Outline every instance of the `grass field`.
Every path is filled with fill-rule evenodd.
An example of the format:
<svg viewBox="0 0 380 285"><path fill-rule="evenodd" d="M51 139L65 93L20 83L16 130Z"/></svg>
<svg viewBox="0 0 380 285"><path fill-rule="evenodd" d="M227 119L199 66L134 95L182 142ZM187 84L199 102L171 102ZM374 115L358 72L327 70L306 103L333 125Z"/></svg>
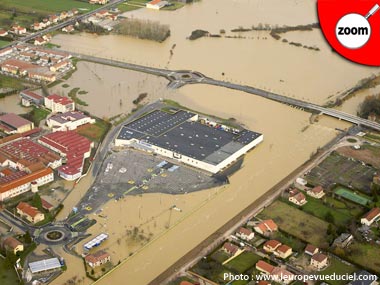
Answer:
<svg viewBox="0 0 380 285"><path fill-rule="evenodd" d="M327 214L330 213L334 218L334 224L338 226L344 226L350 223L350 221L356 217L346 213L348 212L346 211L342 211L338 209L331 208L328 204L324 204L321 200L310 197L306 197L308 202L303 206L302 205L302 210L310 214L323 220L324 220Z"/></svg>
<svg viewBox="0 0 380 285"><path fill-rule="evenodd" d="M0 258L0 284L3 285L11 285L20 284L19 279L18 281L17 275L15 271L12 267L10 268L7 266L4 259Z"/></svg>
<svg viewBox="0 0 380 285"><path fill-rule="evenodd" d="M350 245L346 256L355 263L360 265L373 271L378 274L380 274L380 262L379 258L380 254L380 246L376 245L367 244L355 242Z"/></svg>
<svg viewBox="0 0 380 285"><path fill-rule="evenodd" d="M335 274L339 275L350 274L358 270L358 268L344 263L338 259L334 258L335 257L330 257L329 261L332 263L324 270L320 272L320 275L330 275L335 273ZM347 281L343 280L329 280L328 283L332 285L342 285L347 283Z"/></svg>
<svg viewBox="0 0 380 285"><path fill-rule="evenodd" d="M4 46L9 44L11 42L8 41L0 40L0 48Z"/></svg>
<svg viewBox="0 0 380 285"><path fill-rule="evenodd" d="M230 261L226 264L224 266L232 272L240 274L245 272L249 269L255 266L255 265L258 261L262 259L262 257L250 252L244 252L239 255Z"/></svg>
<svg viewBox="0 0 380 285"><path fill-rule="evenodd" d="M210 258L215 261L219 263L223 263L225 261L229 258L231 257L224 251L220 249L221 250L218 250L211 254Z"/></svg>
<svg viewBox="0 0 380 285"><path fill-rule="evenodd" d="M90 4L86 1L70 0L27 0L29 1L21 0L1 0L0 5L1 10L15 9L18 11L29 14L30 12L35 13L46 14L64 11L69 9L76 8L80 11L88 10L87 11L96 9L99 5Z"/></svg>
<svg viewBox="0 0 380 285"><path fill-rule="evenodd" d="M353 192L350 190L343 187L337 187L334 191L334 193L348 200L353 202L364 206L368 205L371 201L370 199L358 194Z"/></svg>
<svg viewBox="0 0 380 285"><path fill-rule="evenodd" d="M97 119L95 123L96 124L88 124L78 127L76 131L79 134L84 136L92 141L97 142L98 142L103 139L103 137L108 130L109 129L109 125L104 121L100 120Z"/></svg>
<svg viewBox="0 0 380 285"><path fill-rule="evenodd" d="M319 247L325 248L329 245L325 238L325 234L328 227L328 223L307 213L293 207L283 202L277 200L268 207L263 210L258 216L259 218L264 219L273 219L277 223L281 230L300 239L304 241L315 245Z"/></svg>
<svg viewBox="0 0 380 285"><path fill-rule="evenodd" d="M12 77L8 77L3 75L0 75L0 88L11 88L19 90L22 90L23 88L23 86L21 82L17 79Z"/></svg>
<svg viewBox="0 0 380 285"><path fill-rule="evenodd" d="M286 234L280 231L278 231L273 234L272 238L279 241L283 244L285 244L289 246L294 250L292 251L303 251L306 245L305 243L294 237Z"/></svg>
<svg viewBox="0 0 380 285"><path fill-rule="evenodd" d="M340 155L336 152L333 152L317 166L311 170L309 174L305 177L308 182L313 185L321 185L325 188L327 188L331 185L336 184L340 184L347 187L350 186L354 189L362 191L366 193L370 193L370 187L374 173L377 172L375 168L365 165L363 165L361 161L353 160L347 157Z"/></svg>

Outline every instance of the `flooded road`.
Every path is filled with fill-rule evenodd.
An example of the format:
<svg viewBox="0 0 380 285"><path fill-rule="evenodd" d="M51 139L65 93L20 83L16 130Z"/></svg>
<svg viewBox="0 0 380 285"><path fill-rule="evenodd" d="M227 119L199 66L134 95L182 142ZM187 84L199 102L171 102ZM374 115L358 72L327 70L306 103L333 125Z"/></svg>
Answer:
<svg viewBox="0 0 380 285"><path fill-rule="evenodd" d="M91 214L91 218L97 219L97 224L89 230L93 235L103 232L109 233L111 238L100 247L110 252L113 264L126 260L122 265L98 284L124 284L127 279L137 285L146 284L234 216L308 159L317 148L324 145L337 135L336 128L347 129L351 124L322 116L318 123L310 124L310 114L299 110L246 93L207 85L190 85L174 91L166 89L167 80L153 76L86 62L78 62L78 70L66 83L70 87L56 86L51 90L65 95L73 88L78 87L89 93L77 96L89 104L84 109L99 117L110 117L123 113L129 113L134 107L133 100L141 93L148 92L147 103L161 98L174 100L191 109L225 118L234 118L248 128L264 134L264 142L246 156L242 169L233 175L228 186L184 195L145 194L140 196L127 197L119 202L111 201L103 206L104 219ZM162 44L115 35L99 36L82 33L71 35L56 35L51 42L61 45L62 49L162 68L196 70L214 78L249 85L288 96L322 104L356 84L360 79L379 72L379 69L352 64L333 53L318 30L285 34L283 38L320 48L320 52L293 46L274 39L266 32L240 33L241 39L225 38L203 38L192 42L186 39L194 29L203 29L215 34L225 28L227 36L235 36L230 30L239 26L248 27L259 24L282 25L310 24L317 21L314 0L202 0L175 12L139 10L126 14L130 17L154 20L170 25L171 37ZM63 284L75 276L81 280L84 275L84 271L77 258L64 254L68 262L68 269L51 284ZM65 207L59 217L63 219L91 184L93 178L89 177L80 182L65 201ZM353 112L360 99L348 101L341 108L348 112ZM133 238L129 232L136 227L142 232L140 239ZM169 207L174 204L181 208L182 212L168 211ZM83 240L76 248L78 253L82 253ZM90 284L91 280L85 278L82 284Z"/></svg>

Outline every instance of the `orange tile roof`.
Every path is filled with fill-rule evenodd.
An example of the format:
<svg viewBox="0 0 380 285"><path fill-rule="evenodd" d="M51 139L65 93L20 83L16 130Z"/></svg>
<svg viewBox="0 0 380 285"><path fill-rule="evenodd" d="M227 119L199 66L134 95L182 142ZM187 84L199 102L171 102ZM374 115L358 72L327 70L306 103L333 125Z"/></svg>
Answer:
<svg viewBox="0 0 380 285"><path fill-rule="evenodd" d="M373 220L376 216L380 214L380 208L376 207L377 208L374 208L367 213L363 218L369 221Z"/></svg>
<svg viewBox="0 0 380 285"><path fill-rule="evenodd" d="M32 206L27 203L23 202L21 202L17 205L17 209L18 209L27 215L33 218L39 214L41 214L41 212L36 208Z"/></svg>
<svg viewBox="0 0 380 285"><path fill-rule="evenodd" d="M269 240L264 244L264 247L274 248L272 249L279 247L281 244L282 243L276 240Z"/></svg>
<svg viewBox="0 0 380 285"><path fill-rule="evenodd" d="M314 260L318 262L321 262L328 258L327 256L321 253L317 253L313 255L312 258Z"/></svg>
<svg viewBox="0 0 380 285"><path fill-rule="evenodd" d="M30 174L24 176L18 179L5 184L0 185L0 193L4 193L10 190L30 182L34 181L39 178L43 177L52 173L54 172L49 168L45 168L45 169L40 170Z"/></svg>
<svg viewBox="0 0 380 285"><path fill-rule="evenodd" d="M292 248L288 246L283 244L284 245L282 245L277 248L277 252L286 253L287 251L292 249Z"/></svg>
<svg viewBox="0 0 380 285"><path fill-rule="evenodd" d="M274 270L275 267L272 265L262 260L259 260L256 264L256 268L262 271L264 271L270 273Z"/></svg>

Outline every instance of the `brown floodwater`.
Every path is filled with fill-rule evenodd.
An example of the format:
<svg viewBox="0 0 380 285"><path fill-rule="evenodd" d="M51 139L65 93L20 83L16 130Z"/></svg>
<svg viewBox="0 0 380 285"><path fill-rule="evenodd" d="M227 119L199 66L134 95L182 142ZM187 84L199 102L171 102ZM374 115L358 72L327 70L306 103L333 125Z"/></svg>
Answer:
<svg viewBox="0 0 380 285"><path fill-rule="evenodd" d="M148 75L80 61L77 72L66 82L71 87L63 88L61 84L53 88L54 92L66 94L73 88L78 87L89 93L77 96L89 104L83 108L100 117L110 117L123 113L129 113L133 107L132 101L142 92L148 93L147 102L161 98L172 99L192 109L226 118L233 117L250 129L264 134L264 142L246 156L242 169L233 175L228 186L184 195L145 194L141 196L132 196L118 202L110 201L102 207L105 218L90 215L99 222L90 229L90 233L108 232L111 238L100 247L110 252L114 263L125 260L122 265L98 284L127 284L145 285L191 249L309 158L311 154L336 136L336 128L348 128L350 124L323 116L318 123L309 124L310 114L290 107L242 92L206 85L190 85L174 91L166 90L167 80ZM352 64L331 52L319 31L286 33L285 38L308 45L318 46L322 51L317 52L289 45L273 39L265 32L255 32L241 33L242 39L216 38L203 38L192 42L186 39L192 31L199 28L215 33L224 28L228 35L234 35L229 31L240 26L247 27L260 24L285 25L309 24L317 21L314 0L203 0L174 12L139 10L126 14L131 17L156 20L171 26L171 37L162 44L115 35L99 36L82 33L73 35L56 35L52 42L61 45L63 49L151 66L174 69L193 69L215 78L254 86L282 94L322 104L362 79L380 70ZM68 263L68 269L52 283L61 285L76 275L81 281L84 275L83 264L79 259L62 252ZM63 219L88 188L93 178L89 176L80 182L67 197L64 210L58 218ZM128 232L138 226L143 236L149 236L150 241L133 239ZM350 100L342 106L343 110L350 112L359 104ZM181 212L167 210L174 204L181 208ZM80 253L86 240L77 245L76 250ZM85 279L84 284L90 284L91 280ZM169 52L174 46L173 55Z"/></svg>

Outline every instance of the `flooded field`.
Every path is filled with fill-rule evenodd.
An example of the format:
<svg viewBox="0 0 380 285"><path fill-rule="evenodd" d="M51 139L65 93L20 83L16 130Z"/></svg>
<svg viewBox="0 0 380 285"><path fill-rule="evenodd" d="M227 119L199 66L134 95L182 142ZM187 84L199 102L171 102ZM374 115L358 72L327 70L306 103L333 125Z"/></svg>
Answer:
<svg viewBox="0 0 380 285"><path fill-rule="evenodd" d="M135 107L132 102L140 93L148 93L145 103L161 98L174 100L191 109L225 118L234 118L247 128L264 134L264 142L246 156L242 169L231 177L229 185L189 194L176 195L158 194L146 194L127 197L117 202L113 200L102 206L102 216L90 214L98 223L89 230L94 235L103 232L109 233L111 238L100 247L110 252L114 264L125 261L122 265L98 284L122 284L126 280L133 280L133 284L140 285L146 284L256 199L266 192L284 177L308 159L317 148L324 145L337 135L336 128L346 129L351 125L328 117L321 117L318 123L310 124L310 114L305 112L246 93L205 85L190 85L174 91L166 89L167 81L162 78L87 62L79 62L77 71L66 83L70 86L57 85L50 91L65 95L72 89L78 87L88 93L77 96L89 105L82 108L99 117L110 117L123 113L128 113ZM203 38L192 42L186 39L194 29L203 29L217 34L224 28L229 36L236 35L229 31L240 26L249 27L260 24L283 25L309 24L317 21L314 0L204 0L174 12L138 10L127 15L132 17L155 20L171 26L171 37L162 44L115 35L99 36L82 33L73 35L56 35L52 42L61 45L62 49L162 68L179 69L193 69L215 78L253 86L288 96L318 103L323 103L356 84L360 79L380 71L376 69L352 64L333 53L318 30L310 32L293 32L282 36L289 40L319 47L320 52L293 46L274 39L266 32L255 32L241 33L242 39L220 38ZM92 281L85 277L82 260L61 251L68 264L68 270L51 284L60 285L75 277L88 285ZM89 175L75 187L65 200L65 207L57 219L64 219L91 185L94 179ZM365 94L357 96L343 104L342 110L353 113ZM76 251L81 254L84 241L76 245ZM183 212L168 210L172 205L179 207ZM139 230L137 235L132 234L136 226ZM0 103L0 110L3 106L4 98Z"/></svg>
<svg viewBox="0 0 380 285"><path fill-rule="evenodd" d="M378 72L379 68L371 68L357 65L349 62L332 52L318 29L308 32L295 32L283 34L283 37L295 42L319 47L322 51L315 51L293 46L274 39L266 32L231 33L231 29L242 27L249 28L253 25L268 24L275 26L307 24L317 22L314 0L297 1L293 0L279 1L252 1L248 0L228 1L207 0L187 6L175 12L163 11L158 12L142 9L126 13L127 17L155 20L170 26L171 36L163 43L159 43L115 35L98 36L83 33L74 35L59 35L53 38L53 43L60 45L63 49L156 67L175 69L189 69L196 70L214 78L251 85L285 95L319 103L323 103L334 96L354 85L362 78ZM223 38L203 38L193 41L186 39L194 29L201 29L218 34L223 28L228 36L242 35L243 39Z"/></svg>
<svg viewBox="0 0 380 285"><path fill-rule="evenodd" d="M0 112L12 112L18 114L26 113L28 110L28 108L25 108L21 106L20 101L18 94L12 94L14 95L9 95L3 98L0 98Z"/></svg>
<svg viewBox="0 0 380 285"><path fill-rule="evenodd" d="M122 266L98 284L120 283L126 278L134 280L134 284L146 284L175 261L262 194L306 160L316 148L325 144L336 135L335 128L347 128L349 124L322 116L320 123L309 125L310 114L273 102L244 93L220 88L201 85L195 85L186 87L167 97L193 109L227 118L234 117L250 129L264 133L264 143L248 154L243 164L243 168L230 178L231 184L227 186L184 195L148 194L129 197L117 202L111 201L102 207L105 218L90 215L99 221L94 227L90 229L91 233L107 232L112 236L102 247L111 252L115 265L120 259L129 258ZM53 283L60 284L76 275L80 276L84 274L82 268L69 268L68 270ZM143 231L144 239L136 241L127 232L137 226ZM170 216L169 207L174 204L178 206L183 212L172 211ZM78 198L78 193L75 188L67 200L71 202L71 195ZM76 246L79 253L83 243ZM86 181L81 181L76 187L80 187ZM138 254L128 258L129 255L138 251Z"/></svg>
<svg viewBox="0 0 380 285"><path fill-rule="evenodd" d="M77 65L78 70L66 81L63 84L57 85L50 89L51 92L63 95L67 95L73 88L80 87L81 90L89 92L85 94L77 94L79 98L88 104L88 106L77 105L78 108L85 110L101 118L105 117L109 118L123 113L127 114L136 106L131 102L143 93L147 93L150 100L156 100L167 96L174 91L168 90L166 87L168 83L166 79L146 74L88 62L81 61ZM64 88L66 83L69 87Z"/></svg>

